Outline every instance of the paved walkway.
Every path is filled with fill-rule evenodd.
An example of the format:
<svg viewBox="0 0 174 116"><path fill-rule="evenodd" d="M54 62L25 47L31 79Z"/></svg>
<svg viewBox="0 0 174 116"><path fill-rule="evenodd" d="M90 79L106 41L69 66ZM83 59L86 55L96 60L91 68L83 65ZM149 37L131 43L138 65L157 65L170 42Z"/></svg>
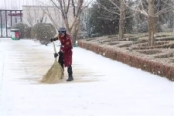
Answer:
<svg viewBox="0 0 174 116"><path fill-rule="evenodd" d="M74 48L73 61L73 68L75 80L69 83L65 81L67 77L67 73L65 71L65 77L60 84L55 84L51 85L47 84L40 84L39 81L49 68L50 68L54 61L53 56L53 50L52 45L47 47L36 42L29 40L12 41L11 39L0 39L0 116L117 116L174 116L174 83L164 78L150 74L115 61L103 57L79 48Z"/></svg>

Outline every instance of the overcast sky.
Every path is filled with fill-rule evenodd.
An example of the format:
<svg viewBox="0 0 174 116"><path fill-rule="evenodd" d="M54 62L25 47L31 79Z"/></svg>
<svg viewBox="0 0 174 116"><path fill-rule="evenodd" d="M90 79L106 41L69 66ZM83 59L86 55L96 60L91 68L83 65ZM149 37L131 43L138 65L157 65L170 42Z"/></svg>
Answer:
<svg viewBox="0 0 174 116"><path fill-rule="evenodd" d="M38 1L42 1L43 4L49 4L49 2L47 2L51 0L1 0L0 1L0 9L22 9L22 5L39 5L39 3L42 4ZM87 1L92 1L90 0L84 0Z"/></svg>

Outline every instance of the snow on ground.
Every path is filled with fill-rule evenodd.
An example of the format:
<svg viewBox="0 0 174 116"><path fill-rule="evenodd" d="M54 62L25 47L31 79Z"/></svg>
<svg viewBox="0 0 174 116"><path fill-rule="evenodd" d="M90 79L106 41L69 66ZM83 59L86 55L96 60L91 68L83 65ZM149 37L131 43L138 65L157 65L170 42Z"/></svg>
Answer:
<svg viewBox="0 0 174 116"><path fill-rule="evenodd" d="M74 82L66 82L67 77L67 73L65 70L65 77L60 84L42 84L38 82L54 62L52 43L48 46L40 45L39 43L29 40L11 41L13 40L5 38L7 39L0 39L0 111L0 116L174 116L174 83L164 78L133 68L121 63L101 56L89 51L77 47L73 49L73 62Z"/></svg>

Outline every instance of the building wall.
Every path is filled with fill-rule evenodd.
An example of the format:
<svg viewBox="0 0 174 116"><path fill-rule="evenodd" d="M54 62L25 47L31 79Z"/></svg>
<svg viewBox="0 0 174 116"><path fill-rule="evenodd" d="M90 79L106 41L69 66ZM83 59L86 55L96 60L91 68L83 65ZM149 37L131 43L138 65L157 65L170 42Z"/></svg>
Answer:
<svg viewBox="0 0 174 116"><path fill-rule="evenodd" d="M61 15L60 11L55 7L51 6L41 6L43 7L39 6L23 6L23 23L24 23L30 26L33 26L38 23L42 21L40 20L44 20L41 22L45 23L49 23L53 24L56 28L59 27L64 26L64 23L62 18Z"/></svg>

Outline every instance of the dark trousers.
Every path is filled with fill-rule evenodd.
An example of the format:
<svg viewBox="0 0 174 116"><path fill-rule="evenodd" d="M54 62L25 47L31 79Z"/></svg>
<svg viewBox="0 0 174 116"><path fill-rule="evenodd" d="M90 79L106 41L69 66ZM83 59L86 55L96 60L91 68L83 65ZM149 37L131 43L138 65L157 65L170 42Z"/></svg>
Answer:
<svg viewBox="0 0 174 116"><path fill-rule="evenodd" d="M62 67L64 70L64 66L63 55L59 55L58 63L59 61L59 63Z"/></svg>
<svg viewBox="0 0 174 116"><path fill-rule="evenodd" d="M59 60L58 61L59 63L62 67L64 70L64 64L63 55L59 55ZM72 77L73 71L72 70L72 66L70 66L72 65L68 66L67 70L69 77Z"/></svg>

